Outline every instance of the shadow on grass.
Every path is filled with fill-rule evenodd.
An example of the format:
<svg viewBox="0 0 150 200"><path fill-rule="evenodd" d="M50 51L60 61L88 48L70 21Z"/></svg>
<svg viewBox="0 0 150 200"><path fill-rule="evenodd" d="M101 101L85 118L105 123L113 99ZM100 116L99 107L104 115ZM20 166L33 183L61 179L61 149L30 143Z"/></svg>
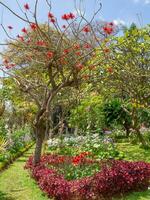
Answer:
<svg viewBox="0 0 150 200"><path fill-rule="evenodd" d="M15 199L9 196L5 193L4 194L1 190L0 192L0 200L15 200Z"/></svg>

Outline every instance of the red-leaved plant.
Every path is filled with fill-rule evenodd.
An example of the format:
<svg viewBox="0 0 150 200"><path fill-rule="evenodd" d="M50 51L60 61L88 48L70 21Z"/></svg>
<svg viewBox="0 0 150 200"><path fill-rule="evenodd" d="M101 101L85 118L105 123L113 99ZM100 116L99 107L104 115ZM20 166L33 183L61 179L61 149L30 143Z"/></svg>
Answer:
<svg viewBox="0 0 150 200"><path fill-rule="evenodd" d="M37 182L41 189L50 197L55 197L55 199L66 200L72 200L76 199L80 200L93 199L99 200L100 199L112 199L112 197L121 195L129 192L146 190L150 183L150 164L143 162L134 162L114 160L108 161L102 164L101 170L97 173L90 177L85 177L81 179L68 181L64 177L64 176L59 174L56 170L49 169L48 166L50 164L58 164L62 162L68 162L68 157L66 156L50 155L46 155L41 158L41 162L37 165L33 165L33 157L30 157L26 164L25 168L30 170L32 176Z"/></svg>

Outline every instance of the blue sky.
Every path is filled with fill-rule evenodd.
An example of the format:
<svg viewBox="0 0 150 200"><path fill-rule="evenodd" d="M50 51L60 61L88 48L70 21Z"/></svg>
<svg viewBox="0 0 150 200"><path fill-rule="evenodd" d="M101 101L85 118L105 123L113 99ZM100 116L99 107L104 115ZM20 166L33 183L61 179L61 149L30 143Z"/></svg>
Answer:
<svg viewBox="0 0 150 200"><path fill-rule="evenodd" d="M133 21L139 25L139 20L137 15L141 16L140 17L140 21L143 27L146 24L150 23L150 0L101 0L103 6L101 11L97 19L103 19L107 21L115 21L115 23L122 23L126 25L130 25ZM0 19L2 19L2 14L3 16L3 23L6 27L11 24L14 28L14 34L15 34L19 33L21 29L26 25L20 21L9 12L5 9L3 9L1 5L0 8ZM52 0L53 13L59 18L63 13L70 12L75 12L73 0ZM45 0L39 0L39 11L38 9L39 16L39 20L43 22L44 21L46 20L47 14L48 11L46 7ZM87 16L90 16L92 14L95 4L95 0L81 0L85 2ZM19 11L16 1L17 0L3 0L7 5L18 13L20 13L20 9ZM29 3L31 9L34 4L35 0L18 0L22 8L25 3ZM0 42L5 41L3 40L7 37L6 36L0 27ZM62 23L61 20L60 23Z"/></svg>

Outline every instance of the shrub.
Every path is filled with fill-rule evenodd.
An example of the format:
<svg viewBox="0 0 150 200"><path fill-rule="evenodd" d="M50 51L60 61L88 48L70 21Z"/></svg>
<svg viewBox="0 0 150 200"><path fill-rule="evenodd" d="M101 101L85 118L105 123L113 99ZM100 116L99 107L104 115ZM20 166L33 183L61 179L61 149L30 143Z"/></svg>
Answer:
<svg viewBox="0 0 150 200"><path fill-rule="evenodd" d="M108 200L113 198L112 197L121 195L133 191L137 191L146 190L150 183L150 164L143 162L132 162L126 161L112 160L106 161L101 164L101 170L89 177L85 177L80 179L75 180L67 181L61 173L60 175L56 169L49 169L48 164L64 162L67 158L65 156L51 155L46 155L41 158L41 162L35 166L32 164L34 158L30 157L26 164L25 168L29 169L33 177L38 183L41 189L47 193L49 197L54 197L59 200L72 200L76 199L81 200L85 200L89 199L94 200L104 199Z"/></svg>

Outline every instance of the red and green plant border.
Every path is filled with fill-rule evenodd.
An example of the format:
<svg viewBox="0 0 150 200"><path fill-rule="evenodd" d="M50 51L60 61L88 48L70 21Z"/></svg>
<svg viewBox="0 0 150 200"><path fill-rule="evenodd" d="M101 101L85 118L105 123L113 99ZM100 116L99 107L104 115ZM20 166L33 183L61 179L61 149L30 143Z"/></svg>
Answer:
<svg viewBox="0 0 150 200"><path fill-rule="evenodd" d="M147 190L150 183L150 163L141 162L132 162L120 160L109 160L101 162L101 170L89 177L85 177L80 179L74 180L69 181L65 179L63 175L59 174L57 170L51 169L48 166L51 164L58 164L62 162L68 161L68 156L65 156L49 154L45 155L41 158L40 164L36 165L33 164L33 157L30 157L26 164L25 168L30 170L32 176L37 182L39 186L49 197L53 197L58 200L85 200L89 199L94 200L94 199L98 200L103 199L112 199L112 197L123 195L133 191L142 191ZM76 162L77 165L81 160L70 156L69 159Z"/></svg>

